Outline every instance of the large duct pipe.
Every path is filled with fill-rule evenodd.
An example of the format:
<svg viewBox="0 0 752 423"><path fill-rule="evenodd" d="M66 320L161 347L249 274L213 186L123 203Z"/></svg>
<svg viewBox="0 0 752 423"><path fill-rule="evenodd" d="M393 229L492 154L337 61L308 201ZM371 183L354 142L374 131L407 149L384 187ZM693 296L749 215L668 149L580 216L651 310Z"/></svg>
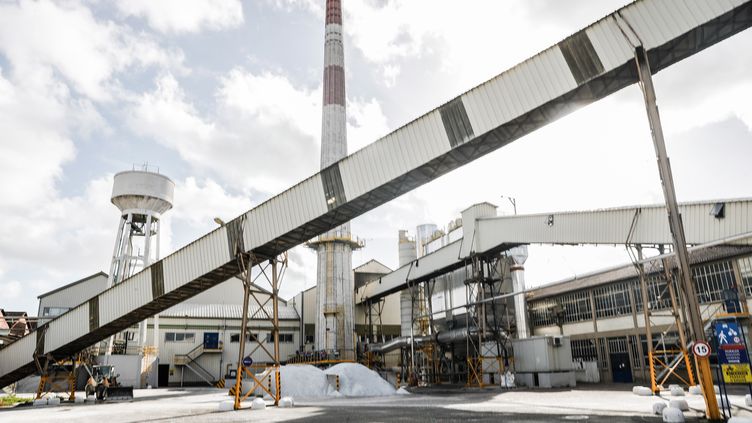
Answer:
<svg viewBox="0 0 752 423"><path fill-rule="evenodd" d="M512 265L510 269L513 283L513 291L519 293L514 297L515 309L515 315L517 331L517 337L520 339L528 338L530 334L527 316L527 308L525 294L524 264L528 256L527 245L522 245L511 250Z"/></svg>
<svg viewBox="0 0 752 423"><path fill-rule="evenodd" d="M440 344L449 344L463 342L470 336L478 335L478 330L475 326L469 329L467 328L458 328L440 332L435 335L415 336L414 341L416 345L420 345L431 342L436 342ZM410 336L402 336L386 342L377 344L371 344L367 347L369 351L379 353L386 353L410 345Z"/></svg>
<svg viewBox="0 0 752 423"><path fill-rule="evenodd" d="M402 336L383 343L375 344L370 344L368 347L368 351L378 353L385 353L411 345L410 344L410 336ZM426 336L418 336L414 337L415 343L419 345L433 341L433 336L428 335Z"/></svg>

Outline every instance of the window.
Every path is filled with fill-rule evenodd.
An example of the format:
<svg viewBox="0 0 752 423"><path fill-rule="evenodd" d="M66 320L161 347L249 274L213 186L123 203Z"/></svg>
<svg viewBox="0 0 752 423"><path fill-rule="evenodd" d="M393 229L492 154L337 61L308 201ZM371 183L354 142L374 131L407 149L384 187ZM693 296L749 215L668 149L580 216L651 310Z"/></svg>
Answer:
<svg viewBox="0 0 752 423"><path fill-rule="evenodd" d="M569 322L588 321L592 320L591 305L589 295L587 291L578 291L573 293L565 294L559 298L559 302L563 308L564 314L564 322Z"/></svg>
<svg viewBox="0 0 752 423"><path fill-rule="evenodd" d="M253 342L257 341L258 337L258 335L253 333L249 333L246 338L246 342ZM233 333L235 334L231 334L230 341L232 343L239 343L240 335L240 333Z"/></svg>
<svg viewBox="0 0 752 423"><path fill-rule="evenodd" d="M529 309L531 324L534 327L542 327L556 325L554 313L554 308L556 305L555 301L549 299L549 300L530 301L528 309Z"/></svg>
<svg viewBox="0 0 752 423"><path fill-rule="evenodd" d="M195 338L195 333L167 332L165 335L165 342L194 342Z"/></svg>
<svg viewBox="0 0 752 423"><path fill-rule="evenodd" d="M631 313L631 305L629 293L631 287L629 282L619 282L598 288L593 291L597 317L612 317Z"/></svg>
<svg viewBox="0 0 752 423"><path fill-rule="evenodd" d="M646 283L648 291L648 297L650 305L650 310L656 310L667 309L671 307L671 302L669 288L663 272L646 275ZM633 279L633 290L635 301L636 309L639 313L643 310L642 305L642 294L639 279ZM676 289L676 283L672 275L672 282Z"/></svg>
<svg viewBox="0 0 752 423"><path fill-rule="evenodd" d="M293 343L293 334L289 333L280 333L279 336L279 342L282 343ZM274 338L273 336L270 332L266 337L266 342L269 343L274 343Z"/></svg>
<svg viewBox="0 0 752 423"><path fill-rule="evenodd" d="M597 361L597 355L596 344L594 339L583 339L581 340L571 340L572 357L574 360L591 361Z"/></svg>
<svg viewBox="0 0 752 423"><path fill-rule="evenodd" d="M695 288L701 303L717 302L722 300L723 296L723 291L731 289L735 286L735 280L730 261L725 261L694 267L691 269L695 280Z"/></svg>
<svg viewBox="0 0 752 423"><path fill-rule="evenodd" d="M746 295L748 298L752 297L752 257L745 257L739 259L737 263L738 265L742 280L743 285Z"/></svg>
<svg viewBox="0 0 752 423"><path fill-rule="evenodd" d="M66 312L71 309L68 307L43 307L42 317L51 317L60 315Z"/></svg>
<svg viewBox="0 0 752 423"><path fill-rule="evenodd" d="M630 335L628 338L628 342L630 349L633 369L640 369L642 366L642 361L641 357L639 353L638 338L634 335Z"/></svg>

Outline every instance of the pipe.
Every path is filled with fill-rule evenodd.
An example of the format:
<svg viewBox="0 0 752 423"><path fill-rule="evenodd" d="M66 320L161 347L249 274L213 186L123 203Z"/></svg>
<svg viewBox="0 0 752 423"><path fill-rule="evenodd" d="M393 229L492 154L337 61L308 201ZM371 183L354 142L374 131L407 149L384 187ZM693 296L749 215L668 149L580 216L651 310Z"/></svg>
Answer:
<svg viewBox="0 0 752 423"><path fill-rule="evenodd" d="M369 344L366 349L371 352L382 353L386 353L412 344L410 342L411 336L402 336L383 343L373 344ZM429 335L430 336L418 336L414 337L414 342L417 344L421 344L431 342L434 337Z"/></svg>
<svg viewBox="0 0 752 423"><path fill-rule="evenodd" d="M465 327L439 332L435 335L418 336L414 337L414 344L423 344L431 342L436 342L440 344L449 344L464 341L469 336L477 335L478 329L474 327L469 330ZM367 351L378 353L385 353L411 345L410 336L402 336L383 343L375 344L368 344Z"/></svg>

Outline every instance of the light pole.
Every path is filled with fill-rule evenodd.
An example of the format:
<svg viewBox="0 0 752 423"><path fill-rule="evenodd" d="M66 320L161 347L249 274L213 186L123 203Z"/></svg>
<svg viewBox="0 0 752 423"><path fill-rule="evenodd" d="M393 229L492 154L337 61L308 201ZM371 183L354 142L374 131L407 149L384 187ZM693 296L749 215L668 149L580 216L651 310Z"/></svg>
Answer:
<svg viewBox="0 0 752 423"><path fill-rule="evenodd" d="M507 196L508 201L512 204L513 208L513 211L515 215L517 214L516 205L516 198ZM506 197L503 194L501 197L502 199Z"/></svg>

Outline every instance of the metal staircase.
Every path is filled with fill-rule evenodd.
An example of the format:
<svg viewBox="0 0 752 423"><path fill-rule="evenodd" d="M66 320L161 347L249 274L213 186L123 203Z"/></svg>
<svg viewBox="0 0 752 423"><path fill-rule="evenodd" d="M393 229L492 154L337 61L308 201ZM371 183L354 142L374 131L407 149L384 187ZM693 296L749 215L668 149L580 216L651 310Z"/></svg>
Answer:
<svg viewBox="0 0 752 423"><path fill-rule="evenodd" d="M202 343L186 354L175 354L174 357L173 362L175 366L183 366L188 369L198 376L210 386L214 386L217 385L218 381L212 373L199 364L198 359L206 354L221 354L223 349L221 343L215 348L206 348L204 344Z"/></svg>

